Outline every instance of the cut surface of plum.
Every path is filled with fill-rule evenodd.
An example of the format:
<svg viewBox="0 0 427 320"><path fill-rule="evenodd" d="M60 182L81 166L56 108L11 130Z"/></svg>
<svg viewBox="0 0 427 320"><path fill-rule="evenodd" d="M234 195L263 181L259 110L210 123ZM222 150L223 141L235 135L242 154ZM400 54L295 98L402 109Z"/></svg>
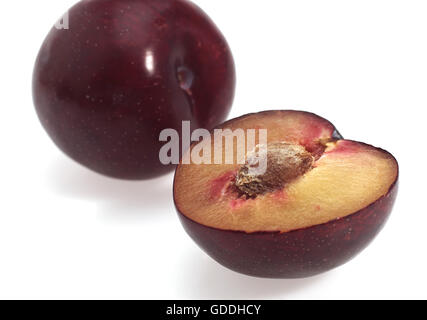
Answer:
<svg viewBox="0 0 427 320"><path fill-rule="evenodd" d="M313 114L299 111L270 111L248 115L226 122L218 129L232 129L226 135L237 129L267 129L268 136L266 149L268 167L266 172L258 175L247 175L251 154L245 149L246 163L237 162L237 142L223 144L223 153L234 152L234 164L180 164L176 171L174 185L174 201L182 223L188 234L214 259L228 268L248 275L273 278L297 278L311 276L334 268L346 262L367 246L383 227L392 209L397 192L398 163L390 153L364 143L344 139L330 122ZM194 144L191 149L204 144L213 144L212 139Z"/></svg>
<svg viewBox="0 0 427 320"><path fill-rule="evenodd" d="M280 141L305 146L307 150L315 151L317 157L312 168L305 173L276 191L262 194L253 199L242 196L235 187L236 177L240 164L226 165L182 165L177 169L175 184L175 197L178 208L189 218L204 225L225 230L232 230L248 232L271 231L285 232L324 223L353 213L369 205L386 194L397 177L397 165L393 157L384 151L362 143L333 138L333 128L326 122L311 115L307 115L296 112L285 112L279 117L274 113L261 115L261 119L255 120L256 116L250 116L224 126L233 129L238 127L244 129L264 126L268 128L268 141ZM323 142L324 149L320 151Z"/></svg>

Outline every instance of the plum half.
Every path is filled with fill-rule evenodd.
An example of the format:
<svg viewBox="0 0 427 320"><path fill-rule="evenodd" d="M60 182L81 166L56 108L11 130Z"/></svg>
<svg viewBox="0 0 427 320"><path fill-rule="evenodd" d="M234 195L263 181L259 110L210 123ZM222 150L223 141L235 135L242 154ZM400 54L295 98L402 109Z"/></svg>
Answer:
<svg viewBox="0 0 427 320"><path fill-rule="evenodd" d="M226 164L181 164L177 167L174 182L174 201L181 221L188 234L205 252L218 262L232 270L252 276L274 278L298 278L312 276L329 270L346 262L367 246L383 227L392 209L398 189L398 163L391 154L381 149L359 142L344 140L330 122L314 114L297 111L269 111L247 115L227 122L217 128L234 130L241 129L267 129L268 135L266 150L268 169L261 175L249 174L250 152L246 152L246 162ZM236 153L237 141L230 145L223 145L223 152L230 151ZM204 140L192 145L192 149L203 143L214 143Z"/></svg>
<svg viewBox="0 0 427 320"><path fill-rule="evenodd" d="M159 152L164 143L158 140L163 129L174 129L180 132L183 121L190 121L193 127L211 129L226 119L233 101L235 86L235 69L232 54L224 37L209 17L195 5L185 0L86 0L79 2L68 11L69 29L52 29L42 45L34 68L33 85L33 96L37 113L42 124L57 146L69 156L81 164L97 172L117 178L130 179L146 179L156 177L174 169L172 165L164 166L159 159Z"/></svg>

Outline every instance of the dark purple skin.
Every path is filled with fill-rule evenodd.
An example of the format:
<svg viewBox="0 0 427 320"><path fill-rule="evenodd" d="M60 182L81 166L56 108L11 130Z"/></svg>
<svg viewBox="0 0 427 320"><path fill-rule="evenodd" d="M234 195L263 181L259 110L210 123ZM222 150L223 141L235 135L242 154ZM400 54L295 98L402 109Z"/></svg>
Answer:
<svg viewBox="0 0 427 320"><path fill-rule="evenodd" d="M181 221L185 229L192 239L211 257L224 266L237 272L252 276L268 278L301 278L313 276L330 270L345 263L354 257L366 247L371 242L384 226L392 209L397 194L398 186L396 177L396 181L392 186L387 194L369 206L351 215L323 224L284 233L267 232L263 233L249 233L221 230L205 226L187 218L179 209L178 205L175 203Z"/></svg>
<svg viewBox="0 0 427 320"><path fill-rule="evenodd" d="M86 0L78 3L69 12L69 30L52 29L42 46L36 62L33 79L33 95L37 113L42 124L55 143L68 155L78 162L100 173L117 178L132 179L144 179L156 177L171 170L173 166L163 166L159 160L159 151L164 142L159 142L160 131L170 127L181 133L182 120L190 120L193 128L212 128L226 119L233 101L235 86L235 69L233 59L226 41L212 21L196 5L184 0Z"/></svg>

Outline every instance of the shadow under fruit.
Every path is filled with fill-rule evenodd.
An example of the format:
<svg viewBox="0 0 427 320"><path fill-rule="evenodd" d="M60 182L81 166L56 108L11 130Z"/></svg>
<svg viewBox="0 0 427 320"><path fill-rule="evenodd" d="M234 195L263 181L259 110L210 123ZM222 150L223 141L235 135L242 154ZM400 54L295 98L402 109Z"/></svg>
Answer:
<svg viewBox="0 0 427 320"><path fill-rule="evenodd" d="M209 17L193 4L184 0L82 0L69 10L69 29L52 29L43 43L36 61L33 78L33 95L37 113L42 124L55 143L71 158L93 170L112 177L128 179L143 179L156 177L171 170L173 166L163 166L159 160L159 151L163 143L159 141L160 132L167 127L179 131L183 120L191 121L193 128L212 128L226 119L233 101L235 85L235 70L232 56L225 39Z"/></svg>
<svg viewBox="0 0 427 320"><path fill-rule="evenodd" d="M329 270L347 262L367 246L383 227L392 209L398 189L398 163L390 153L363 143L343 139L333 125L326 120L311 113L295 111L268 111L231 120L218 127L224 129L268 129L267 158L267 172L255 176L248 174L250 153L247 153L246 164L181 164L177 167L174 184L174 201L181 221L188 234L204 251L221 264L235 271L253 276L273 278L298 278L312 276ZM203 141L197 144L211 143Z"/></svg>

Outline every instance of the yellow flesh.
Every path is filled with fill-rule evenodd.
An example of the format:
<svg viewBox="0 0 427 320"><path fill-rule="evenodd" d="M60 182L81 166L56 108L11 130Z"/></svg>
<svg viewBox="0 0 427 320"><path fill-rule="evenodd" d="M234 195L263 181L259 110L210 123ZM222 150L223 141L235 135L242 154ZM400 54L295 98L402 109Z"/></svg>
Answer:
<svg viewBox="0 0 427 320"><path fill-rule="evenodd" d="M189 218L204 225L220 229L250 232L265 231L279 231L284 232L307 227L323 223L352 214L364 208L386 194L396 179L397 173L397 163L390 155L372 147L354 142L340 141L336 144L332 144L317 162L315 168L285 187L282 193L267 194L258 197L254 200L243 201L237 200L235 195L229 192L213 198L211 193L213 181L225 174L238 169L240 165L180 165L177 171L174 190L176 203L180 212L184 214ZM275 130L269 130L269 140L271 131L274 141L281 135ZM339 151L340 146L350 145L352 151Z"/></svg>

